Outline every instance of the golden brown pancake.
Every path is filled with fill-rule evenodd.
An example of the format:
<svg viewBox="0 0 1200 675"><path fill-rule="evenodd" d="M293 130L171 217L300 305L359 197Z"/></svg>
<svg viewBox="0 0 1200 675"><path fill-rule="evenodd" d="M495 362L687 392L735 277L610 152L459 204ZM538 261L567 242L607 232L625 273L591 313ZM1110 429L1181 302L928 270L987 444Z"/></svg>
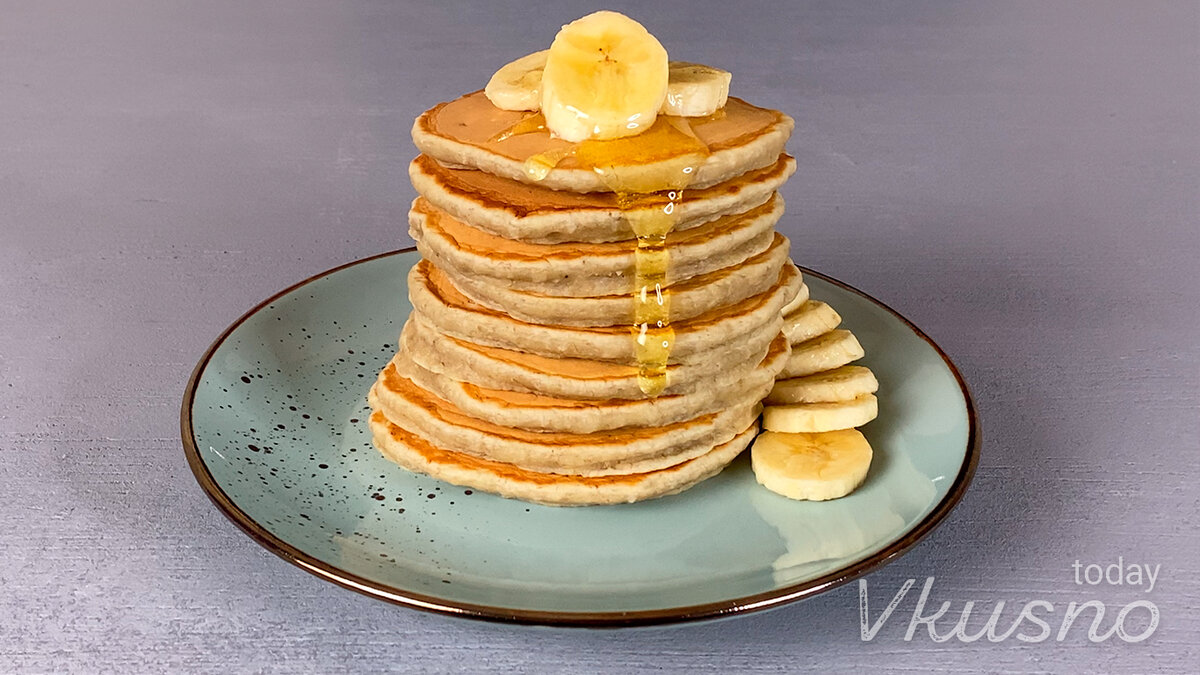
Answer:
<svg viewBox="0 0 1200 675"><path fill-rule="evenodd" d="M386 457L412 470L501 495L550 504L602 504L648 499L679 491L719 471L754 438L760 406L791 354L781 308L798 307L807 288L788 256L788 241L772 229L784 210L777 190L795 170L795 160L781 152L794 124L788 116L731 98L723 110L707 118L661 119L642 137L580 146L537 181L525 171L526 159L567 146L544 130L504 135L528 114L496 109L480 91L434 107L415 120L412 137L422 153L409 167L418 195L410 211L409 228L424 259L409 272L408 287L413 310L402 332L400 350L369 393L373 440ZM639 369L634 326L634 277L652 272L638 258L660 265L647 289L661 288L672 334L661 393L647 388L648 371ZM654 141L689 129L708 150L691 168L691 184L673 194L617 195L588 162L609 153L634 184L667 168L680 148ZM672 214L671 231L660 243L635 239L631 221L653 223L655 212Z"/></svg>
<svg viewBox="0 0 1200 675"><path fill-rule="evenodd" d="M552 505L590 505L634 502L674 494L716 474L738 455L753 439L758 430L756 422L729 441L704 454L669 467L649 472L608 476L585 476L552 474L533 471L514 465L481 458L437 446L391 422L378 410L368 418L374 443L386 457L413 471L427 474L451 483L528 501Z"/></svg>
<svg viewBox="0 0 1200 675"><path fill-rule="evenodd" d="M569 156L539 182L524 170L525 161L536 154L568 148L569 143L551 136L549 130L513 135L503 140L496 140L529 114L498 109L479 91L436 106L418 117L412 129L413 141L421 151L446 165L470 167L519 182L536 183L551 189L575 192L607 192L611 189L598 174ZM793 119L777 111L756 107L732 96L721 113L704 118L682 118L697 138L708 147L710 153L695 171L690 187L702 188L724 182L749 170L768 166L776 162L793 128ZM629 137L629 164L650 167L671 159L678 150L638 144L637 137ZM668 124L665 116L655 124Z"/></svg>
<svg viewBox="0 0 1200 675"><path fill-rule="evenodd" d="M770 391L778 374L790 356L790 345L781 333L772 341L765 357L753 370L713 380L711 387L685 393L623 399L576 399L539 393L494 389L456 380L418 365L407 352L402 351L391 361L399 374L410 379L422 388L450 402L468 415L506 426L537 431L561 431L575 433L586 433L623 427L664 425L687 420L715 411L761 401Z"/></svg>
<svg viewBox="0 0 1200 675"><path fill-rule="evenodd" d="M555 357L572 357L635 364L632 338L628 327L572 327L534 324L520 321L504 313L475 303L457 289L443 271L423 260L410 271L409 292L415 311L440 332L480 344L508 348ZM794 265L787 264L781 271L774 285L765 292L727 306L711 310L693 318L673 324L675 335L671 363L687 362L689 356L703 353L720 345L733 349L763 335L768 342L782 327L781 308L797 294L802 278Z"/></svg>
<svg viewBox="0 0 1200 675"><path fill-rule="evenodd" d="M442 268L457 289L476 303L503 312L516 319L531 323L565 326L619 326L626 328L635 322L634 304L631 300L631 280L622 293L585 297L567 297L547 293L555 284L546 284L546 288L535 291L511 289L507 283L469 274L461 275L447 268ZM734 304L744 299L767 291L778 279L783 266L788 264L788 241L782 234L774 233L774 239L768 248L740 262L668 285L671 322L680 323L709 311ZM571 286L571 281L562 281L557 286Z"/></svg>
<svg viewBox="0 0 1200 675"><path fill-rule="evenodd" d="M516 350L477 344L441 333L431 327L417 314L406 323L401 335L401 346L419 366L461 382L466 382L488 388L539 393L570 398L594 399L637 398L644 395L640 389L636 365L584 359L551 357ZM769 334L764 333L762 339L751 336L745 345L733 350L718 347L707 354L693 355L687 364L671 364L667 366L665 394L686 393L726 378L738 377L752 369L765 357L769 347ZM760 344L759 348L750 354L748 348Z"/></svg>
<svg viewBox="0 0 1200 675"><path fill-rule="evenodd" d="M558 296L581 297L630 293L635 275L635 239L610 242L569 242L549 244L504 238L469 225L433 205L423 197L415 201L410 212L410 232L423 256L455 277L468 275L494 281L516 291L529 291ZM784 211L783 199L775 194L765 202L744 212L723 216L688 230L672 231L666 239L671 252L666 278L670 284L735 265L767 249L774 240L774 225Z"/></svg>
<svg viewBox="0 0 1200 675"><path fill-rule="evenodd" d="M581 434L565 432L538 432L503 426L468 415L449 402L427 391L389 365L380 375L371 393L372 405L382 411L388 419L435 444L478 457L517 465L537 472L592 476L639 473L667 467L705 453L715 445L722 444L747 427L758 416L759 406L754 404L719 411L670 424L642 427L626 427Z"/></svg>
<svg viewBox="0 0 1200 675"><path fill-rule="evenodd" d="M410 166L410 179L420 195L436 207L477 228L509 239L534 243L625 241L633 237L627 218L629 213L621 209L615 195L610 192L573 193L518 182L475 169L446 167L427 155L419 155ZM679 221L673 229L683 231L725 215L742 212L768 201L795 171L795 160L784 153L766 167L747 170L725 182L702 189L687 188L679 207ZM645 198L640 204L629 207L630 211L660 209L667 200L661 196Z"/></svg>

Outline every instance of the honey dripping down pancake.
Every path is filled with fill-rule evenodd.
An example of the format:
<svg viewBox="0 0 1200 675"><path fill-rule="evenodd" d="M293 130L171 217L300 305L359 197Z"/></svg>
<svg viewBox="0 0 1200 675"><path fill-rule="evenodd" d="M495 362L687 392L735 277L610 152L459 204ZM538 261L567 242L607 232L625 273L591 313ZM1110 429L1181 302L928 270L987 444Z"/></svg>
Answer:
<svg viewBox="0 0 1200 675"><path fill-rule="evenodd" d="M634 281L631 295L634 306L634 324L630 327L641 392L653 397L659 395L667 386L667 366L674 338L670 320L670 292L666 277L670 262L670 253L665 241L679 219L679 206L697 168L709 154L709 149L693 132L687 117L660 116L650 128L635 136L611 140L587 140L565 147L536 154L525 160L525 172L533 180L542 180L564 159L572 156L581 167L595 172L617 197L617 203L636 238ZM492 139L495 143L516 136L545 130L545 120L539 112L524 118Z"/></svg>

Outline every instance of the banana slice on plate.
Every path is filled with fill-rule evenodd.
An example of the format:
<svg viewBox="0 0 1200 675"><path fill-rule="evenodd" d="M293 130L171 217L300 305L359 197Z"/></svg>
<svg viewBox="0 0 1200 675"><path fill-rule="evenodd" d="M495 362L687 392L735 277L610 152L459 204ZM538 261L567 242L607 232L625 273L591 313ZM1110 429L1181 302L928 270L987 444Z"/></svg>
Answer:
<svg viewBox="0 0 1200 675"><path fill-rule="evenodd" d="M764 408L763 417L763 428L772 431L799 433L815 433L848 429L858 427L874 419L878 413L878 405L876 397L870 393L847 401L769 405Z"/></svg>
<svg viewBox="0 0 1200 675"><path fill-rule="evenodd" d="M598 11L564 26L553 40L543 72L541 109L549 129L559 137L572 142L613 139L640 133L653 124L666 96L668 80L668 61L666 49L641 24L617 12Z"/></svg>
<svg viewBox="0 0 1200 675"><path fill-rule="evenodd" d="M810 299L810 290L806 283L802 282L797 295L781 309L781 313L786 316L798 310L802 305Z"/></svg>
<svg viewBox="0 0 1200 675"><path fill-rule="evenodd" d="M549 50L543 50L520 58L505 65L496 72L486 86L484 91L485 95L493 105L504 110L517 111L536 111L540 109L542 76Z"/></svg>
<svg viewBox="0 0 1200 675"><path fill-rule="evenodd" d="M803 377L777 380L772 390L765 400L767 404L819 403L850 401L869 394L874 394L880 385L871 370L863 366L847 365L835 369Z"/></svg>
<svg viewBox="0 0 1200 675"><path fill-rule="evenodd" d="M865 353L859 342L849 330L835 329L815 338L794 345L783 370L778 377L782 379L786 378L806 376L843 366L863 357Z"/></svg>
<svg viewBox="0 0 1200 675"><path fill-rule="evenodd" d="M868 472L873 454L869 444L860 431L851 429L819 433L781 433L769 431L758 435L751 449L751 461L756 480L766 488L791 499L822 501L845 496L862 484Z"/></svg>
<svg viewBox="0 0 1200 675"><path fill-rule="evenodd" d="M784 314L784 321L783 332L793 346L828 333L840 325L842 320L839 314L829 304L816 300L808 300L793 312Z"/></svg>
<svg viewBox="0 0 1200 675"><path fill-rule="evenodd" d="M732 74L730 72L700 64L684 62L670 62L669 66L667 94L660 111L665 114L688 117L701 117L709 115L724 107L727 101Z"/></svg>

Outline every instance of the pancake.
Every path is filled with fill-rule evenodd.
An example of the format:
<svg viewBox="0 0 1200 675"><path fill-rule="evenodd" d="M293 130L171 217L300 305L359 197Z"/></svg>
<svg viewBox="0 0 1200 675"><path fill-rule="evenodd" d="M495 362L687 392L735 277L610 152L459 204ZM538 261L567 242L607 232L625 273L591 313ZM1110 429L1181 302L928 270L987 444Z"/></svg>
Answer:
<svg viewBox="0 0 1200 675"><path fill-rule="evenodd" d="M539 182L527 174L524 164L528 158L547 151L564 150L572 144L551 136L548 130L516 135L503 140L494 140L530 114L503 110L492 105L480 90L434 107L417 118L412 129L414 143L420 151L447 165L475 168L494 175L525 183L536 183L546 188L582 193L611 191L601 176L569 156ZM696 169L689 188L703 188L720 183L750 170L771 165L777 161L794 126L791 118L777 111L757 107L731 96L721 113L702 118L682 118L698 139L708 147L710 153ZM612 142L626 142L631 152L637 152L636 167L662 173L675 148L659 150L639 144L637 136ZM655 125L669 124L664 115Z"/></svg>
<svg viewBox="0 0 1200 675"><path fill-rule="evenodd" d="M712 116L693 118L660 117L647 131L628 138L569 144L537 126L538 114L499 110L477 91L428 110L413 123L413 140L422 153L409 165L410 178L419 195L409 213L409 230L423 259L409 271L408 290L413 309L400 335L400 349L368 392L373 441L384 455L407 469L503 496L550 504L600 504L636 501L678 492L719 471L753 440L764 400L792 360L788 334L804 334L808 289L789 255L790 241L773 230L785 207L777 191L795 171L795 160L782 152L794 124L788 116L732 98ZM650 194L613 193L616 186L663 187L683 170L689 184ZM634 286L666 290L662 304L637 304ZM526 172L530 158L552 166L544 176ZM646 328L670 324L667 336Z"/></svg>
<svg viewBox="0 0 1200 675"><path fill-rule="evenodd" d="M629 327L572 327L526 323L472 301L456 289L444 272L424 260L413 267L409 275L409 294L415 311L440 332L478 344L505 348L556 357L579 358L635 364L633 344ZM675 338L671 354L671 363L685 363L691 357L722 346L735 347L764 332L769 340L782 326L781 308L795 296L801 284L800 272L791 264L785 264L774 285L764 292L728 306L716 309L674 324Z"/></svg>
<svg viewBox="0 0 1200 675"><path fill-rule="evenodd" d="M414 315L406 324L401 335L401 346L419 366L456 380L488 388L588 399L638 398L644 396L638 382L638 368L634 365L573 358L554 358L514 350L476 344L440 333L426 324L419 315ZM687 393L699 387L709 386L721 375L734 376L752 369L766 356L772 335L765 333L731 349L714 349L707 354L697 355L688 364L672 364L667 367L667 384L663 394Z"/></svg>
<svg viewBox="0 0 1200 675"><path fill-rule="evenodd" d="M626 288L618 294L589 297L565 297L506 288L503 282L498 283L469 275L460 275L444 270L456 288L475 303L507 314L516 319L531 323L565 326L629 326L635 323L635 303L631 300L632 280L627 281ZM732 304L767 291L779 278L781 269L788 264L788 239L775 232L771 247L739 263L669 285L669 309L671 322L681 322L709 311Z"/></svg>
<svg viewBox="0 0 1200 675"><path fill-rule="evenodd" d="M589 505L627 503L656 498L679 492L717 473L746 448L757 433L756 421L729 441L697 457L669 467L650 472L610 476L572 476L536 472L510 464L476 457L435 445L390 422L382 412L376 411L368 418L374 444L389 459L414 472L423 473L454 484L532 502L553 505Z"/></svg>
<svg viewBox="0 0 1200 675"><path fill-rule="evenodd" d="M555 190L546 186L521 183L474 169L446 167L427 155L420 155L410 165L409 176L417 192L434 206L477 228L509 239L536 243L588 242L593 243L630 240L633 233L615 195L609 192L575 193ZM685 231L725 215L742 212L767 202L795 171L795 160L784 153L766 167L744 171L727 181L701 190L693 186L685 191L679 207L676 231ZM662 208L651 199L629 210Z"/></svg>
<svg viewBox="0 0 1200 675"><path fill-rule="evenodd" d="M449 402L425 391L390 365L381 372L369 396L370 406L383 412L388 420L434 444L477 457L516 465L537 472L592 476L638 473L665 468L705 453L713 447L726 442L753 422L761 410L758 402L731 408L675 423L650 427L629 427L584 434L556 432L535 432L503 426L469 416Z"/></svg>
<svg viewBox="0 0 1200 675"><path fill-rule="evenodd" d="M542 394L491 389L453 379L419 366L404 349L391 361L397 372L423 389L448 401L470 416L505 426L536 431L558 431L586 433L623 427L664 425L686 420L725 408L757 403L769 393L778 374L788 359L791 347L781 333L772 342L767 354L753 371L725 380L714 380L712 386L687 393L625 399L573 399Z"/></svg>
<svg viewBox="0 0 1200 675"><path fill-rule="evenodd" d="M631 293L634 276L636 239L597 243L579 242L545 244L505 238L468 225L422 198L416 199L410 212L410 232L423 256L455 277L469 276L496 283L502 282L511 290L539 292L559 296L589 297ZM784 211L783 199L776 194L763 203L744 212L726 215L688 230L670 232L666 240L671 254L666 278L670 284L735 265L767 249L774 240L774 226Z"/></svg>

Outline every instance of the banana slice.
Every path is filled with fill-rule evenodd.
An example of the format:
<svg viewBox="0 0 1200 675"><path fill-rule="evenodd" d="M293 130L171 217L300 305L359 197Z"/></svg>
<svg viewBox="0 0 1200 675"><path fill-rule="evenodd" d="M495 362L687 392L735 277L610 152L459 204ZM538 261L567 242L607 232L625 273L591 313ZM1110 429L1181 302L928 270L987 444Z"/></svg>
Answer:
<svg viewBox="0 0 1200 675"><path fill-rule="evenodd" d="M878 389L878 382L871 370L862 366L847 365L828 371L804 377L778 380L765 400L769 404L815 403L849 401L865 395L875 393Z"/></svg>
<svg viewBox="0 0 1200 675"><path fill-rule="evenodd" d="M783 332L791 344L797 345L825 334L834 329L841 323L841 317L831 306L823 302L814 300L808 300L798 309L792 313L784 315L784 321Z"/></svg>
<svg viewBox="0 0 1200 675"><path fill-rule="evenodd" d="M765 407L763 415L763 427L769 431L814 433L849 429L858 427L874 419L878 413L877 398L873 395L867 394L848 401L775 405Z"/></svg>
<svg viewBox="0 0 1200 675"><path fill-rule="evenodd" d="M803 304L809 300L810 295L810 291L806 283L802 283L796 296L780 310L785 317L800 308Z"/></svg>
<svg viewBox="0 0 1200 675"><path fill-rule="evenodd" d="M495 106L504 110L517 111L538 111L541 103L541 86L544 68L550 50L543 50L520 58L501 67L491 78L484 90L485 95Z"/></svg>
<svg viewBox="0 0 1200 675"><path fill-rule="evenodd" d="M794 345L790 356L779 376L780 379L805 376L833 369L850 363L864 356L864 350L850 331L842 329L835 329L815 338Z"/></svg>
<svg viewBox="0 0 1200 675"><path fill-rule="evenodd" d="M732 76L730 72L704 65L685 62L670 62L669 68L667 94L660 111L664 114L688 117L700 117L710 115L725 106L729 93L729 89Z"/></svg>
<svg viewBox="0 0 1200 675"><path fill-rule="evenodd" d="M819 433L789 433L765 432L758 436L751 449L751 462L757 481L770 490L792 499L822 501L845 496L861 485L867 475L873 454L870 445L859 431L851 429Z"/></svg>
<svg viewBox="0 0 1200 675"><path fill-rule="evenodd" d="M668 77L667 51L641 24L617 12L598 11L564 26L552 43L543 73L541 110L551 131L567 141L580 142L589 139L613 139L640 133L653 124L666 96Z"/></svg>

